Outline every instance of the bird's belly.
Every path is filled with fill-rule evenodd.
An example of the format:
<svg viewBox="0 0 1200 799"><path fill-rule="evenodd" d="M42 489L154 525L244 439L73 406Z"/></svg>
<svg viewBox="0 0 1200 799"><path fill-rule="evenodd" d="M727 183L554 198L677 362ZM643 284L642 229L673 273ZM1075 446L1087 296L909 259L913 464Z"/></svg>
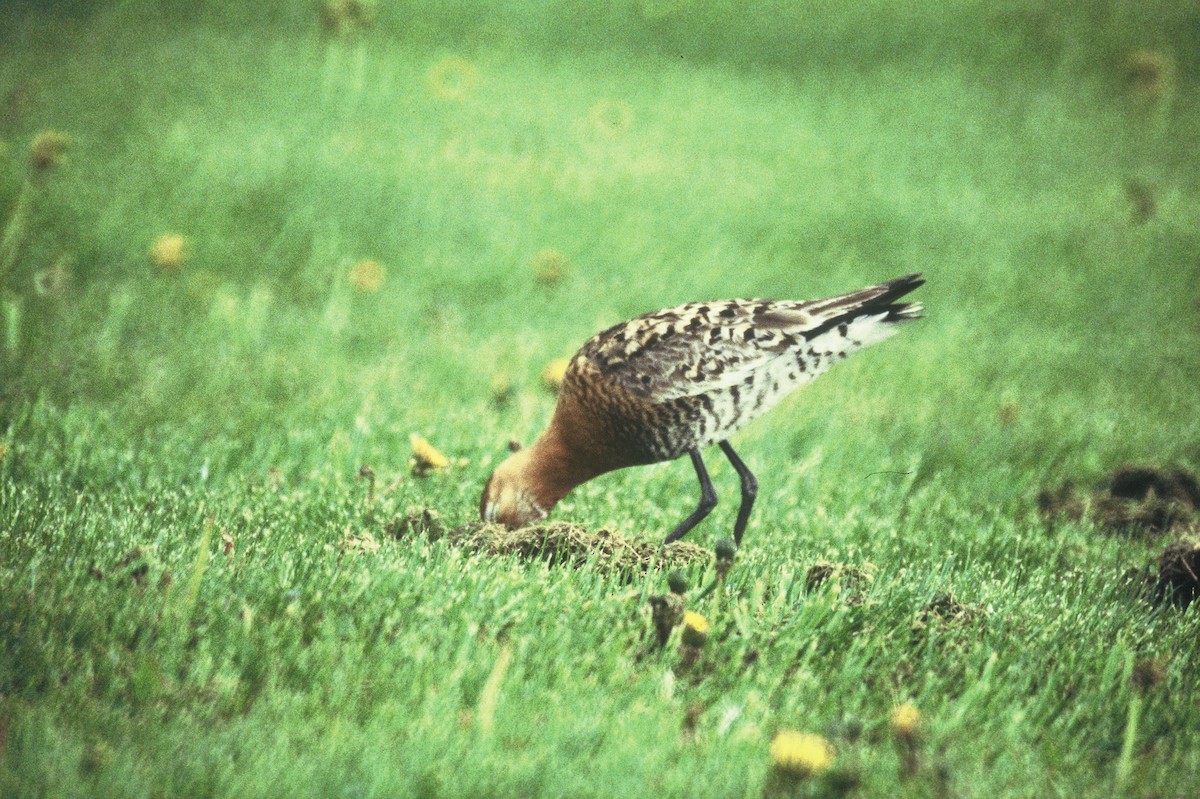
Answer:
<svg viewBox="0 0 1200 799"><path fill-rule="evenodd" d="M666 402L646 406L642 423L635 426L635 449L643 453L644 462L671 460L693 449L705 447L725 439L766 412L798 385L794 382L786 384L772 379L757 379L720 391L677 398Z"/></svg>
<svg viewBox="0 0 1200 799"><path fill-rule="evenodd" d="M577 406L590 433L590 449L605 462L605 470L675 459L693 449L707 446L725 439L769 410L795 388L810 381L821 369L798 370L791 355L735 385L718 390L679 397L658 403L634 398L623 392L588 392L579 394Z"/></svg>

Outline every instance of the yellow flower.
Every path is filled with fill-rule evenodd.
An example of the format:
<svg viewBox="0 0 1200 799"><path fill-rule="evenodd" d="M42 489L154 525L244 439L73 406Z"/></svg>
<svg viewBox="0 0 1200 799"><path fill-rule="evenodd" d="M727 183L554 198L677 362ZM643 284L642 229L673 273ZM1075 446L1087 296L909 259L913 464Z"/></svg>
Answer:
<svg viewBox="0 0 1200 799"><path fill-rule="evenodd" d="M447 100L460 100L466 97L478 82L478 72L472 63L461 57L452 56L444 58L434 64L428 71L427 78L435 96Z"/></svg>
<svg viewBox="0 0 1200 799"><path fill-rule="evenodd" d="M895 707L892 711L890 717L890 722L893 732L897 735L903 737L913 737L919 729L921 722L921 715L917 707L908 701Z"/></svg>
<svg viewBox="0 0 1200 799"><path fill-rule="evenodd" d="M165 272L176 272L181 268L187 259L187 241L183 236L174 234L165 234L157 238L152 245L149 252L151 262L158 269Z"/></svg>
<svg viewBox="0 0 1200 799"><path fill-rule="evenodd" d="M349 280L355 289L363 293L373 293L379 291L383 284L385 276L385 269L377 260L365 259L354 264L349 273Z"/></svg>
<svg viewBox="0 0 1200 799"><path fill-rule="evenodd" d="M431 470L444 468L450 465L449 459L428 441L416 433L411 433L410 442L413 453L413 473L419 475L423 475Z"/></svg>
<svg viewBox="0 0 1200 799"><path fill-rule="evenodd" d="M710 624L706 618L701 614L696 611L685 611L683 623L685 627L691 629L700 634L707 635L710 629Z"/></svg>
<svg viewBox="0 0 1200 799"><path fill-rule="evenodd" d="M45 131L38 134L32 141L29 151L30 165L35 172L45 172L59 164L63 157L64 152L70 143L69 137L55 131Z"/></svg>
<svg viewBox="0 0 1200 799"><path fill-rule="evenodd" d="M544 384L551 391L556 392L560 389L564 380L570 361L568 358L556 358L547 363L542 372L541 376Z"/></svg>
<svg viewBox="0 0 1200 799"><path fill-rule="evenodd" d="M806 777L818 774L826 770L833 762L833 752L828 742L820 735L785 729L776 734L770 745L770 757L773 765L781 771L798 776Z"/></svg>
<svg viewBox="0 0 1200 799"><path fill-rule="evenodd" d="M702 615L694 611L686 610L683 615L682 643L695 647L702 647L706 641L710 626L708 620Z"/></svg>
<svg viewBox="0 0 1200 799"><path fill-rule="evenodd" d="M569 267L569 263L565 255L557 249L549 248L539 251L533 258L532 267L536 281L545 285L552 285L560 281L565 275Z"/></svg>

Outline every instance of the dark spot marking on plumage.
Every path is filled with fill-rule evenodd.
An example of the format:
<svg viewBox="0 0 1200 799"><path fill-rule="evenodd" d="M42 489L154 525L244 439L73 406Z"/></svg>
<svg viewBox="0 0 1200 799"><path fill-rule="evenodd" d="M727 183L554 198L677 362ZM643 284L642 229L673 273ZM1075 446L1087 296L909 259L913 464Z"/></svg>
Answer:
<svg viewBox="0 0 1200 799"><path fill-rule="evenodd" d="M720 311L719 316L723 318L734 318L737 314L737 309L732 305L727 305L724 309Z"/></svg>
<svg viewBox="0 0 1200 799"><path fill-rule="evenodd" d="M842 351L838 353L838 357L842 359L844 359L847 357L847 353L844 351Z"/></svg>
<svg viewBox="0 0 1200 799"><path fill-rule="evenodd" d="M837 329L839 333L842 337L846 337L848 334L848 324L844 322L839 324Z"/></svg>
<svg viewBox="0 0 1200 799"><path fill-rule="evenodd" d="M627 338L626 330L623 328L615 334L614 339L616 342L621 343L625 342Z"/></svg>
<svg viewBox="0 0 1200 799"><path fill-rule="evenodd" d="M650 375L643 374L640 379L643 384L648 386L651 382L652 379Z"/></svg>
<svg viewBox="0 0 1200 799"><path fill-rule="evenodd" d="M743 340L746 342L750 342L755 340L755 330L751 327L747 327L743 333Z"/></svg>
<svg viewBox="0 0 1200 799"><path fill-rule="evenodd" d="M715 327L710 330L709 337L709 344L715 344L720 340L721 336L721 328Z"/></svg>
<svg viewBox="0 0 1200 799"><path fill-rule="evenodd" d="M698 315L689 321L685 327L685 330L689 332L693 332L704 326L705 322Z"/></svg>
<svg viewBox="0 0 1200 799"><path fill-rule="evenodd" d="M697 313L701 315L706 316L710 313L710 306L707 304L701 304L696 309Z"/></svg>

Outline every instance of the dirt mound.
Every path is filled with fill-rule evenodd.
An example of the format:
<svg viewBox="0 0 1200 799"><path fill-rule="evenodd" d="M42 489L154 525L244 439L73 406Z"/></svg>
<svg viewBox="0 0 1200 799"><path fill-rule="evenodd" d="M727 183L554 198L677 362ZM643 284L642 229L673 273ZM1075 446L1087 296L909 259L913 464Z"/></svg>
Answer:
<svg viewBox="0 0 1200 799"><path fill-rule="evenodd" d="M1200 594L1200 537L1184 537L1168 545L1159 556L1153 582L1153 594L1157 602L1168 602L1187 608Z"/></svg>
<svg viewBox="0 0 1200 799"><path fill-rule="evenodd" d="M1040 492L1037 501L1039 512L1049 525L1060 519L1077 522L1088 518L1108 533L1129 535L1152 535L1174 530L1181 530L1200 525L1200 483L1194 474L1183 469L1163 469L1155 467L1126 465L1118 468L1088 493L1081 492L1070 480L1060 486Z"/></svg>
<svg viewBox="0 0 1200 799"><path fill-rule="evenodd" d="M675 542L662 549L659 544L645 541L632 541L606 528L595 531L566 522L553 522L511 530L499 525L476 522L449 528L433 509L415 509L391 519L384 527L388 537L397 539L418 535L432 541L445 540L453 546L497 556L511 555L530 560L544 560L550 563L577 566L591 563L604 571L646 571L653 565L662 568L677 568L711 559L711 553L705 548L685 542Z"/></svg>

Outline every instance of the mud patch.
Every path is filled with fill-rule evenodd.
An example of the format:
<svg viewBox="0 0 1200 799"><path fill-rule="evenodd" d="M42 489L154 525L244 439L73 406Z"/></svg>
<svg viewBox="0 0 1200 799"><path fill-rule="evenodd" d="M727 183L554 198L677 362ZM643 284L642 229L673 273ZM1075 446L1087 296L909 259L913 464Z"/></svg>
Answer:
<svg viewBox="0 0 1200 799"><path fill-rule="evenodd" d="M1180 539L1168 545L1159 556L1157 562L1157 572L1153 578L1153 596L1157 602L1174 604L1186 609L1200 594L1200 537L1190 536Z"/></svg>
<svg viewBox="0 0 1200 799"><path fill-rule="evenodd" d="M1057 488L1040 492L1037 501L1039 512L1048 525L1064 519L1071 522L1090 520L1107 533L1143 537L1200 526L1200 481L1188 470L1126 465L1119 468L1090 491L1081 491L1069 480Z"/></svg>
<svg viewBox="0 0 1200 799"><path fill-rule="evenodd" d="M510 530L500 525L473 522L450 529L432 509L415 509L394 518L385 525L385 531L390 538L400 539L417 535L431 541L444 540L451 545L470 551L496 556L514 555L520 558L576 567L589 563L602 570L615 572L646 571L651 568L678 568L711 560L710 550L687 542L675 542L662 549L658 543L630 540L608 529L592 530L566 522L554 522Z"/></svg>

